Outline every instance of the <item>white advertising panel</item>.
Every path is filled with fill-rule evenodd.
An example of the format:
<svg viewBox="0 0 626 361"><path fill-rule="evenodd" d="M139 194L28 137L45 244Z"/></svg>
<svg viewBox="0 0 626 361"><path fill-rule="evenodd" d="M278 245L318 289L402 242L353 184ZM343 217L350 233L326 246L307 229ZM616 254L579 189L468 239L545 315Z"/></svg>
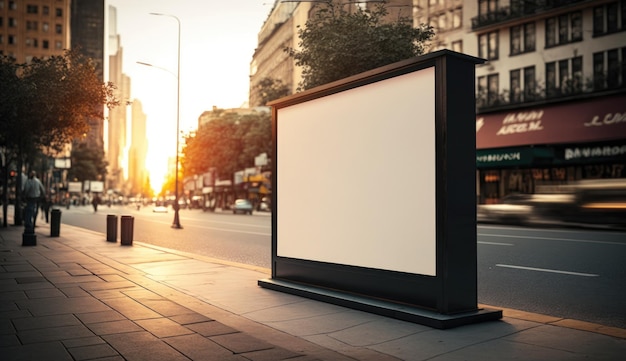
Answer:
<svg viewBox="0 0 626 361"><path fill-rule="evenodd" d="M91 181L90 184L90 190L93 192L103 192L104 187L102 181Z"/></svg>
<svg viewBox="0 0 626 361"><path fill-rule="evenodd" d="M425 275L436 276L436 167L435 128L435 68L431 67L283 108L277 109L277 227L277 256Z"/></svg>
<svg viewBox="0 0 626 361"><path fill-rule="evenodd" d="M69 192L80 193L82 190L82 183L80 182L69 182L68 185L68 190Z"/></svg>

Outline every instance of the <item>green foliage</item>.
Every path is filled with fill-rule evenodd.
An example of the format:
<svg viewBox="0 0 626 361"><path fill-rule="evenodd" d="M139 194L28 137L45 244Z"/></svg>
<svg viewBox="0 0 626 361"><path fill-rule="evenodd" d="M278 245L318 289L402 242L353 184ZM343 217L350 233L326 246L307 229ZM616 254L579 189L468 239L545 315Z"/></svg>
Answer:
<svg viewBox="0 0 626 361"><path fill-rule="evenodd" d="M211 168L216 168L220 179L232 179L232 173L254 165L254 158L263 152L271 154L271 121L269 113L259 113L241 116L231 113L224 113L219 117L200 127L194 135L189 135L186 139L181 162L185 176L205 173Z"/></svg>
<svg viewBox="0 0 626 361"><path fill-rule="evenodd" d="M414 28L410 18L400 18L394 22L385 22L384 19L388 12L383 3L376 4L372 9L364 10L359 8L352 12L345 10L344 3L329 0L315 7L314 14L307 21L304 28L298 30L300 50L290 48L284 49L296 60L296 65L303 67L302 80L297 90L305 90L369 70L422 54L424 50L424 44L435 36L432 27L423 24Z"/></svg>
<svg viewBox="0 0 626 361"><path fill-rule="evenodd" d="M265 105L269 102L276 99L289 95L289 87L281 81L282 80L266 77L258 82L255 87L260 97L260 105Z"/></svg>
<svg viewBox="0 0 626 361"><path fill-rule="evenodd" d="M107 162L105 160L104 150L100 148L96 148L85 143L79 143L72 148L71 159L72 166L68 172L68 178L71 180L81 181L92 180L102 180L102 178L106 173Z"/></svg>
<svg viewBox="0 0 626 361"><path fill-rule="evenodd" d="M119 104L113 95L114 86L110 83L105 85L99 81L93 61L74 50L67 50L63 56L55 56L45 59L34 58L30 64L16 64L11 60L3 57L0 63L0 75L2 83L3 103L5 99L11 99L0 107L0 129L5 145L16 153L28 158L44 147L51 149L60 150L64 145L81 136L89 130L87 119L103 119L103 104L111 107ZM5 92L10 93L4 98Z"/></svg>

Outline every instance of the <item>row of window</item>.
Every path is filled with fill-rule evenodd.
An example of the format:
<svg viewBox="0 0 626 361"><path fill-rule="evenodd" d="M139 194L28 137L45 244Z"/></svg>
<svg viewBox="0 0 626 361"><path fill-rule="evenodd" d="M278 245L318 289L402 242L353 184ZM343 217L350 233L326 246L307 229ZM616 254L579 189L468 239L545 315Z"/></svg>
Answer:
<svg viewBox="0 0 626 361"><path fill-rule="evenodd" d="M549 48L583 40L583 19L581 10L545 19L545 48ZM599 36L621 31L626 31L626 0L621 0L593 8L593 36ZM536 51L536 26L533 21L523 24L510 27L510 55L515 55ZM478 56L490 60L497 60L499 56L499 32L498 30L479 35L479 43ZM493 7L497 8L497 3Z"/></svg>
<svg viewBox="0 0 626 361"><path fill-rule="evenodd" d="M33 38L27 37L25 40L25 46L30 47L39 48L39 41L37 38ZM6 36L6 44L12 45L16 45L18 41L17 36L11 35ZM50 48L50 40L41 40L41 48L46 49ZM63 42L60 40L55 40L55 49L59 50L63 49ZM0 34L0 44L4 44L5 40L4 35Z"/></svg>
<svg viewBox="0 0 626 361"><path fill-rule="evenodd" d="M27 4L26 9L27 14L39 14L39 5ZM44 4L41 8L43 15L50 15L50 7ZM8 9L13 10L17 10L17 5L16 1L8 1ZM59 8L55 8L55 14L58 18L63 16L63 9ZM0 9L4 8L4 1L0 0Z"/></svg>
<svg viewBox="0 0 626 361"><path fill-rule="evenodd" d="M39 21L32 21L28 20L26 23L26 30L39 31ZM7 24L9 28L14 28L18 27L18 23L15 18L8 18ZM55 34L63 34L63 26L60 24L55 24ZM48 32L50 27L49 22L43 22L41 28L43 32ZM4 26L4 18L0 16L0 27Z"/></svg>
<svg viewBox="0 0 626 361"><path fill-rule="evenodd" d="M478 89L477 100L479 107L492 106L507 103L514 103L529 102L543 98L555 98L580 93L587 89L595 91L618 88L626 85L626 47L599 52L593 54L593 70L592 79L583 79L583 57L581 56L545 63L545 89L539 89L536 77L536 70L534 65L519 69L510 70L510 89L509 94L501 94L499 90L499 74L494 74L478 77L477 82Z"/></svg>

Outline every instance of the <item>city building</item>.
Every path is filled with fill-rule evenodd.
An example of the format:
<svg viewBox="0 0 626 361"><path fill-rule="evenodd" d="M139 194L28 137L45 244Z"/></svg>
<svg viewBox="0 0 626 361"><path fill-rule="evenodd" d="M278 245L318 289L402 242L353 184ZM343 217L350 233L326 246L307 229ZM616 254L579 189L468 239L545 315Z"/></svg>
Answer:
<svg viewBox="0 0 626 361"><path fill-rule="evenodd" d="M127 105L130 99L131 90L130 87L131 81L129 77L123 73L123 49L120 36L117 32L117 9L112 6L108 6L108 80L116 85L117 89L115 94L116 98L120 100L120 105L114 108L109 111L108 119L106 152L107 160L109 165L106 183L106 188L110 191L124 194L126 190L126 186L125 181L127 176L126 172L127 158Z"/></svg>
<svg viewBox="0 0 626 361"><path fill-rule="evenodd" d="M104 33L105 7L104 0L71 0L71 7L70 25L71 35L71 49L78 49L81 53L90 58L96 63L96 69L99 76L100 82L104 82ZM103 149L104 145L104 120L95 118L87 120L91 129L85 137L79 141L89 144L93 148ZM104 105L101 112L104 114Z"/></svg>
<svg viewBox="0 0 626 361"><path fill-rule="evenodd" d="M148 141L146 134L147 117L143 110L141 102L136 99L132 101L131 110L131 138L128 157L128 179L129 195L134 196L140 195L145 197L149 195L149 177L146 170L146 160L148 148Z"/></svg>
<svg viewBox="0 0 626 361"><path fill-rule="evenodd" d="M406 4L387 0L386 5L389 9L403 9L410 6L414 24L430 24L437 33L427 51L448 49L485 59L485 63L476 66L476 85L477 199L479 203L495 203L509 193L559 192L580 180L626 177L626 0L413 0ZM258 35L258 45L251 62L250 105L256 105L260 98L253 86L266 76L280 80L294 93L301 78L301 71L283 51L285 47L296 47L298 42L297 28L305 24L315 2L277 1ZM349 6L372 6L371 2L354 1Z"/></svg>
<svg viewBox="0 0 626 361"><path fill-rule="evenodd" d="M55 55L62 55L65 49L70 48L70 0L0 0L0 54L13 57L17 63L30 63L33 58L45 58Z"/></svg>

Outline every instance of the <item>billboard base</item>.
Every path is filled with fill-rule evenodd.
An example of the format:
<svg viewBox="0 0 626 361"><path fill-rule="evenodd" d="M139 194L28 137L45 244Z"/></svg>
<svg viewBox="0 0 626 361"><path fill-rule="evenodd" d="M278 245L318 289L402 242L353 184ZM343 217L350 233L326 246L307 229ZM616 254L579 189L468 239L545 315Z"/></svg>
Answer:
<svg viewBox="0 0 626 361"><path fill-rule="evenodd" d="M502 310L479 308L473 311L451 314L443 314L430 310L391 302L383 300L369 298L364 296L346 293L340 291L316 287L278 279L262 279L257 282L260 287L304 297L362 311L419 324L439 329L447 329L469 324L502 319Z"/></svg>

